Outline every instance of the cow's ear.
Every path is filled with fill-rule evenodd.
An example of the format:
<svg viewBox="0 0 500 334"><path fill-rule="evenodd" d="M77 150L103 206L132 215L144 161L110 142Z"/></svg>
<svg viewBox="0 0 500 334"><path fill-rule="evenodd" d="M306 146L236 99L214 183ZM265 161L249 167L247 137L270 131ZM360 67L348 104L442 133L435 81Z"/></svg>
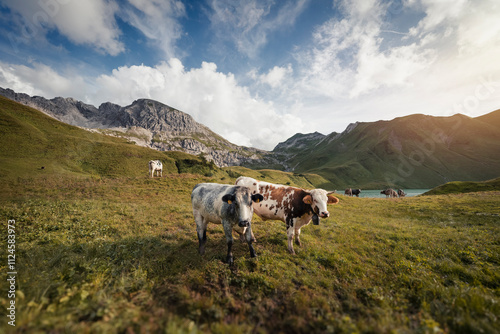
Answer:
<svg viewBox="0 0 500 334"><path fill-rule="evenodd" d="M264 199L262 195L260 194L255 194L251 196L252 200L257 203L258 203Z"/></svg>
<svg viewBox="0 0 500 334"><path fill-rule="evenodd" d="M227 194L222 197L222 199L223 201L229 204L232 204L233 201L235 201L235 196L230 194Z"/></svg>
<svg viewBox="0 0 500 334"><path fill-rule="evenodd" d="M307 195L303 198L303 202L310 205L314 202L313 201L311 195Z"/></svg>
<svg viewBox="0 0 500 334"><path fill-rule="evenodd" d="M339 200L337 197L333 196L329 195L331 196L327 196L328 198L328 199L327 203L330 204L336 204L340 201Z"/></svg>

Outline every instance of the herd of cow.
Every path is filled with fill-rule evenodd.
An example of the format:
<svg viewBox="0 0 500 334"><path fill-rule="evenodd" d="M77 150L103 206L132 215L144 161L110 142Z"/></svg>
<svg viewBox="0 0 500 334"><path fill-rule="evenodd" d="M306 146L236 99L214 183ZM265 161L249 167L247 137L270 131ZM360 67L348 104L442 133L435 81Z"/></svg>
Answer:
<svg viewBox="0 0 500 334"><path fill-rule="evenodd" d="M251 222L254 212L263 220L280 220L285 223L288 242L288 251L294 255L293 241L300 246L300 229L312 221L317 226L321 218L329 218L328 204L337 204L339 199L326 190L320 189L307 190L295 187L259 181L249 177L242 176L237 179L235 185L211 183L200 183L193 188L191 196L192 207L199 241L199 252L202 256L205 251L207 226L209 222L222 224L227 243L227 263L232 264L233 260L232 248L234 241L232 231L238 232L241 241L247 241L251 257L255 257L256 253L252 244L256 240L251 227ZM162 163L158 160L150 160L149 165L149 171L151 178L155 175L162 176ZM396 193L393 189L387 189L381 192L394 198L401 191L402 197L404 193L400 190ZM345 194L359 197L360 189L346 189Z"/></svg>
<svg viewBox="0 0 500 334"><path fill-rule="evenodd" d="M406 194L402 189L398 189L397 193L394 189L388 188L389 189L382 190L381 193L382 194L386 195L386 198L392 197L404 197L407 195ZM350 196L354 196L359 197L360 192L361 194L361 189L355 189L347 188L344 193L345 195Z"/></svg>

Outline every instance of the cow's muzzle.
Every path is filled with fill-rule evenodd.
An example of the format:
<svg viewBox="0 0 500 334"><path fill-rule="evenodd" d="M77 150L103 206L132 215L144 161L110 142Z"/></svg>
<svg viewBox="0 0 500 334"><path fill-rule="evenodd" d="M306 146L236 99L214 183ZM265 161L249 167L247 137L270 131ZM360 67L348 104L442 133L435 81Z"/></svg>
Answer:
<svg viewBox="0 0 500 334"><path fill-rule="evenodd" d="M249 227L250 225L250 221L239 221L238 226L241 227Z"/></svg>
<svg viewBox="0 0 500 334"><path fill-rule="evenodd" d="M323 212L321 212L319 216L322 218L328 218L329 216L329 212L327 211Z"/></svg>

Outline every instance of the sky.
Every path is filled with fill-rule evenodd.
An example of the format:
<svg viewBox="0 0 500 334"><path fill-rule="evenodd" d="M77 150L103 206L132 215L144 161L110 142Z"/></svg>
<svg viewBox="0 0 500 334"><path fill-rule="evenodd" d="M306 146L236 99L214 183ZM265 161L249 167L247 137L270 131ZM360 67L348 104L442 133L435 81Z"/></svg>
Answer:
<svg viewBox="0 0 500 334"><path fill-rule="evenodd" d="M438 116L449 116L458 113L474 117L500 109L500 2L496 0L413 0L392 1L372 0L196 0L192 1L164 0L0 0L0 87L47 98L72 97L98 107L101 103L110 102L125 106L140 98L154 99L191 115L194 119L235 144L269 150L296 133L319 132L325 134L343 131L350 123L386 120L417 113Z"/></svg>

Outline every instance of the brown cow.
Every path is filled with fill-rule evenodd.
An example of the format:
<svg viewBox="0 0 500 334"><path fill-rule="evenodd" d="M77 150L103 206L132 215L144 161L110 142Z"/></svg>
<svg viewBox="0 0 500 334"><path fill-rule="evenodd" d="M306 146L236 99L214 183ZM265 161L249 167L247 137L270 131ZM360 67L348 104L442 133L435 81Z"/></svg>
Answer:
<svg viewBox="0 0 500 334"><path fill-rule="evenodd" d="M395 190L394 190L390 188L386 189L382 191L381 190L381 194L385 194L386 196L386 198L391 197L396 197L398 196Z"/></svg>
<svg viewBox="0 0 500 334"><path fill-rule="evenodd" d="M310 223L311 219L317 224L318 217L325 218L329 217L329 213L327 208L327 204L335 204L339 202L338 198L330 194L332 193L322 189L306 190L294 187L259 181L249 177L240 177L236 180L236 184L250 188L252 194L262 194L263 200L259 203L253 203L255 213L264 220L280 220L285 221L288 239L288 249L291 254L295 254L292 241L295 235L295 241L297 245L301 246L300 237L300 228Z"/></svg>

